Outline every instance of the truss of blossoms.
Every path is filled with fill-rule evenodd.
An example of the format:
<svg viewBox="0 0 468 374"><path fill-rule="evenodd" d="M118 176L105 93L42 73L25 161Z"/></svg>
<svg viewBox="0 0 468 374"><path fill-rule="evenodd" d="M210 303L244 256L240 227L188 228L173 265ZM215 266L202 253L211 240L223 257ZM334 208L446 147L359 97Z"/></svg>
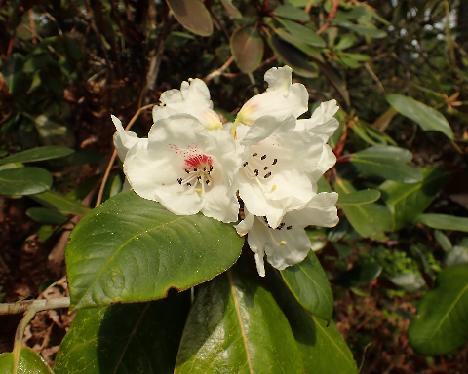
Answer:
<svg viewBox="0 0 468 374"><path fill-rule="evenodd" d="M111 116L115 127L114 143L130 187L142 198L158 202L173 213L180 215L191 215L200 212L207 216L226 223L241 221L235 227L239 235L247 237L250 248L254 253L258 274L265 276L264 257L276 269L282 270L304 260L312 246L304 230L308 226L334 227L338 221L336 205L338 195L334 192L318 192L317 183L321 176L335 164L335 158L327 141L339 125L334 116L338 108L334 99L320 104L309 118L298 118L308 111L308 94L304 85L292 82L292 69L288 66L269 69L264 76L269 88L263 93L255 95L242 106L233 123L223 123L214 110L208 87L200 78L183 81L179 90L169 90L161 95L159 104L153 108L153 124L146 138L139 138L134 132L125 131L119 119Z"/></svg>

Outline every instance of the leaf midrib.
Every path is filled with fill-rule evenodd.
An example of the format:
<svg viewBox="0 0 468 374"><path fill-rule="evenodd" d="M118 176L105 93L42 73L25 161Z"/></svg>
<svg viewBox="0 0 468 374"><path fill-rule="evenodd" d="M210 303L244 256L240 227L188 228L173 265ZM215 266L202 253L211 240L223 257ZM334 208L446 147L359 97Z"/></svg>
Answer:
<svg viewBox="0 0 468 374"><path fill-rule="evenodd" d="M249 350L248 347L247 335L244 329L241 316L239 302L238 298L235 292L232 277L230 272L228 270L227 274L227 278L229 283L230 293L233 300L234 306L241 333L243 344L250 373L254 373Z"/></svg>

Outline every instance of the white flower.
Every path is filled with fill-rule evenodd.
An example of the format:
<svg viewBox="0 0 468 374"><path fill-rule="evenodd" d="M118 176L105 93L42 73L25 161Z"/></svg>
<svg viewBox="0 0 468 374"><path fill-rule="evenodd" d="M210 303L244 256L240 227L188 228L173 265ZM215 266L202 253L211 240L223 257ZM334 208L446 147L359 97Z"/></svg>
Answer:
<svg viewBox="0 0 468 374"><path fill-rule="evenodd" d="M120 160L123 162L127 154L130 149L136 146L139 148L145 148L147 144L147 138L139 138L135 132L131 131L126 131L123 127L121 122L118 118L111 114L111 119L117 131L114 134L113 139L116 150Z"/></svg>
<svg viewBox="0 0 468 374"><path fill-rule="evenodd" d="M334 164L335 158L329 147L329 153L324 152L324 140L320 137L308 132L293 131L296 120L292 117L288 117L270 136L258 141L253 141L247 137L252 132L245 126L239 126L237 132L238 147L242 156L242 166L239 176L239 193L248 211L257 216L265 216L270 226L274 228L278 227L287 211L301 209L306 205L316 192L316 182L321 175ZM263 121L271 123L276 120L271 117L263 117L257 121L261 124Z"/></svg>
<svg viewBox="0 0 468 374"><path fill-rule="evenodd" d="M209 89L203 81L197 78L195 79L189 79L189 82L185 81L181 82L180 90L175 89L164 92L160 97L161 105L154 105L152 113L153 119L153 123L156 124L160 121L176 114L187 114L196 117L206 129L211 130L220 129L222 125L219 117L213 109L213 102L211 101Z"/></svg>
<svg viewBox="0 0 468 374"><path fill-rule="evenodd" d="M267 136L271 133L286 120L291 117L297 118L308 110L308 94L304 85L297 83L292 84L292 70L289 66L279 67L275 67L268 70L265 74L264 78L268 85L266 92L254 96L245 103L237 115L233 129L235 132L237 125L242 125L251 126L256 135L250 134L246 135L248 139L253 139L258 140L263 137ZM264 116L268 116L276 120L271 122L265 121L260 121Z"/></svg>
<svg viewBox="0 0 468 374"><path fill-rule="evenodd" d="M176 214L183 215L195 214L200 211L205 215L224 222L237 221L239 206L236 195L237 187L237 177L240 161L233 141L228 132L224 130L204 132L204 127L195 117L187 115L175 115L158 121L150 131L146 148L134 147L129 150L124 163L124 171L134 191L141 197L159 202L168 209Z"/></svg>
<svg viewBox="0 0 468 374"><path fill-rule="evenodd" d="M331 135L335 132L338 127L339 123L333 116L337 112L339 108L334 99L321 103L314 111L309 119L299 119L296 123L295 131L306 131L322 137L325 142L327 142Z"/></svg>
<svg viewBox="0 0 468 374"><path fill-rule="evenodd" d="M311 244L305 232L304 228L311 225L325 227L333 227L338 223L337 211L335 206L338 196L335 192L330 193L321 193L317 194L312 198L304 209L291 211L287 213L279 226L275 229L271 228L264 217L253 216L249 211L245 211L245 219L239 223L236 227L237 232L242 236L248 234L248 242L251 249L254 253L257 270L260 276L265 276L264 261L265 253L269 263L278 270L283 270L304 260L311 248Z"/></svg>

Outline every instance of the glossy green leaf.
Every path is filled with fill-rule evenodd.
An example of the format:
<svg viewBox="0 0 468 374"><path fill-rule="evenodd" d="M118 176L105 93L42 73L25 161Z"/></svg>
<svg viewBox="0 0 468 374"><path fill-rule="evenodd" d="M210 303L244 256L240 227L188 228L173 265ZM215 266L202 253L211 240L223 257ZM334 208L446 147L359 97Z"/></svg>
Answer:
<svg viewBox="0 0 468 374"><path fill-rule="evenodd" d="M26 215L35 221L40 223L47 224L59 225L67 221L67 217L62 214L56 210L48 208L40 207L31 207L26 210Z"/></svg>
<svg viewBox="0 0 468 374"><path fill-rule="evenodd" d="M390 230L392 225L390 212L387 207L375 204L369 204L365 205L346 205L341 207L349 222L358 233L363 237L378 240L383 240L385 236L384 232ZM336 178L334 186L335 186L335 190L339 195L343 194L344 195L356 192L356 191L350 182L340 178Z"/></svg>
<svg viewBox="0 0 468 374"><path fill-rule="evenodd" d="M351 352L342 337L337 330L333 322L329 321L325 321L311 315L303 308L298 304L296 300L286 287L283 282L274 282L275 297L289 321L300 356L301 365L302 367L298 374L308 373L333 374L357 374L358 370ZM290 370L285 372L293 374L297 372Z"/></svg>
<svg viewBox="0 0 468 374"><path fill-rule="evenodd" d="M17 369L16 374L53 374L52 370L48 366L40 356L29 348L22 348L20 354L19 364ZM14 373L14 357L13 353L2 353L0 356L0 373L5 374L10 374Z"/></svg>
<svg viewBox="0 0 468 374"><path fill-rule="evenodd" d="M326 45L325 41L311 28L298 23L293 21L280 19L279 21L289 32L292 36L307 45L320 48L324 48Z"/></svg>
<svg viewBox="0 0 468 374"><path fill-rule="evenodd" d="M304 43L298 38L291 34L286 30L282 28L275 28L274 31L277 36L286 42L292 45L296 48L301 52L310 57L313 57L319 60L323 59L319 49L311 46Z"/></svg>
<svg viewBox="0 0 468 374"><path fill-rule="evenodd" d="M385 96L390 105L401 114L415 122L425 131L438 131L446 134L451 139L453 139L453 133L447 120L439 111L421 102L416 100L411 97L399 94L393 94Z"/></svg>
<svg viewBox="0 0 468 374"><path fill-rule="evenodd" d="M55 208L64 214L85 215L90 209L84 206L78 201L62 195L56 192L52 191L47 191L31 196L32 199L45 206Z"/></svg>
<svg viewBox="0 0 468 374"><path fill-rule="evenodd" d="M284 4L286 5L281 5L276 8L273 13L276 17L278 17L295 20L300 21L307 21L310 19L308 14L302 10L288 4Z"/></svg>
<svg viewBox="0 0 468 374"><path fill-rule="evenodd" d="M445 354L449 353L461 346L468 341L468 325L465 318L468 314L468 265L456 265L448 268L441 272L438 278L436 287L425 295L418 305L418 312L416 318L410 323L409 336L411 345L417 352L428 355Z"/></svg>
<svg viewBox="0 0 468 374"><path fill-rule="evenodd" d="M237 64L242 71L246 73L250 73L256 69L262 60L264 49L264 44L262 39L254 27L243 27L236 30L232 35L230 39L230 44L231 52L235 59Z"/></svg>
<svg viewBox="0 0 468 374"><path fill-rule="evenodd" d="M236 233L232 225L222 223L201 214L188 216L175 215L157 203L140 198L133 192L125 192L112 198L86 215L73 230L65 255L72 306L76 308L103 305L120 302L136 302L164 298L170 288L184 290L202 282L209 280L230 268L240 255L243 241Z"/></svg>
<svg viewBox="0 0 468 374"><path fill-rule="evenodd" d="M70 155L74 152L72 149L66 147L58 146L43 146L29 149L15 154L10 155L0 160L0 165L11 163L23 163L43 161L48 160L60 158Z"/></svg>
<svg viewBox="0 0 468 374"><path fill-rule="evenodd" d="M426 213L428 214L422 214L417 217L416 221L432 228L436 229L453 231L457 231L468 232L468 217L462 217L444 214Z"/></svg>
<svg viewBox="0 0 468 374"><path fill-rule="evenodd" d="M377 145L355 153L350 156L350 161L355 168L360 172L366 175L399 181L405 183L415 183L421 180L422 176L419 170L406 164L411 160L411 153L407 150L402 148L391 146Z"/></svg>
<svg viewBox="0 0 468 374"><path fill-rule="evenodd" d="M321 265L318 259L314 253L310 252L307 258L303 261L295 266L289 267L280 272L282 278L298 302L305 310L318 317L328 320L332 318L333 300L331 286L326 274Z"/></svg>
<svg viewBox="0 0 468 374"><path fill-rule="evenodd" d="M340 194L338 200L338 206L359 205L365 205L370 204L376 201L380 198L380 192L377 190L371 189L362 190L353 192L346 194Z"/></svg>
<svg viewBox="0 0 468 374"><path fill-rule="evenodd" d="M350 96L347 88L347 84L345 79L334 69L332 65L322 62L317 62L320 68L320 70L325 76L336 91L340 95L344 101L349 107L350 104Z"/></svg>
<svg viewBox="0 0 468 374"><path fill-rule="evenodd" d="M414 222L415 218L425 210L437 196L447 179L448 173L438 169L432 169L428 168L422 170L422 180L416 183L410 184L387 180L379 187L383 194L384 201L389 208L392 214L394 225L394 229L398 230L406 225Z"/></svg>
<svg viewBox="0 0 468 374"><path fill-rule="evenodd" d="M230 271L202 287L197 294L184 329L177 357L176 374L188 373L192 374L213 372L226 373L301 373L300 359L289 323L268 290L254 278L239 275Z"/></svg>
<svg viewBox="0 0 468 374"><path fill-rule="evenodd" d="M54 369L56 374L121 373L143 374L162 373L172 373L174 369L177 350L189 305L188 294L171 295L168 299L151 302L79 310L71 326L61 344Z"/></svg>
<svg viewBox="0 0 468 374"><path fill-rule="evenodd" d="M198 0L166 0L167 3L174 15L177 21L186 29L198 35L205 36L210 36L213 32L213 21L208 10L202 1Z"/></svg>
<svg viewBox="0 0 468 374"><path fill-rule="evenodd" d="M311 61L309 57L291 44L283 40L276 35L272 35L269 40L271 47L279 59L292 67L297 74L306 77L313 77L317 76L318 70L316 65Z"/></svg>
<svg viewBox="0 0 468 374"><path fill-rule="evenodd" d="M17 168L0 170L0 195L14 196L17 195L30 195L39 193L48 190L52 186L53 180L51 173L45 169L29 167Z"/></svg>

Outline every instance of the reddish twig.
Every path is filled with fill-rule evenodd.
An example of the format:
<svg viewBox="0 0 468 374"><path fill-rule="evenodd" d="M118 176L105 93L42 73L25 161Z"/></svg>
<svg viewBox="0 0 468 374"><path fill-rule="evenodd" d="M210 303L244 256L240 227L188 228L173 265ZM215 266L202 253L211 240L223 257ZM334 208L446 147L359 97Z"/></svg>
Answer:
<svg viewBox="0 0 468 374"><path fill-rule="evenodd" d="M328 15L326 22L321 26L317 32L317 34L320 34L327 30L330 27L331 23L335 17L340 1L341 0L332 0L332 7Z"/></svg>

